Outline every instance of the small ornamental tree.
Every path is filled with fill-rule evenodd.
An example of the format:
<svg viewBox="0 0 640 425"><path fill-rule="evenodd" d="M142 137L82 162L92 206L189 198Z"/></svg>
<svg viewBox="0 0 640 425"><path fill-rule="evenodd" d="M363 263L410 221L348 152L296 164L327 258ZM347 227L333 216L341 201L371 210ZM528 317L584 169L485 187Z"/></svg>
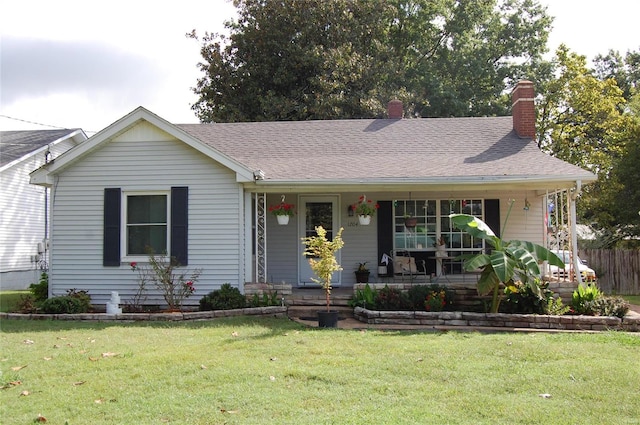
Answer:
<svg viewBox="0 0 640 425"><path fill-rule="evenodd" d="M306 247L303 255L307 256L311 268L317 277L313 277L312 280L321 285L325 292L327 311L330 309L331 281L332 273L343 270L336 258L337 251L343 247L344 243L341 236L343 229L342 227L331 241L326 238L327 231L321 226L315 226L316 235L302 238L303 243Z"/></svg>

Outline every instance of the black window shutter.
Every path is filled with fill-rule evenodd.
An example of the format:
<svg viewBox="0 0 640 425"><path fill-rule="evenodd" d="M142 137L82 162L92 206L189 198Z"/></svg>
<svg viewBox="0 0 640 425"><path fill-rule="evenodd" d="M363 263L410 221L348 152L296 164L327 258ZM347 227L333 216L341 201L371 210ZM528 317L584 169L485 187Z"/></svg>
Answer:
<svg viewBox="0 0 640 425"><path fill-rule="evenodd" d="M171 242L170 253L171 257L175 257L179 264L184 266L188 265L188 187L171 187Z"/></svg>
<svg viewBox="0 0 640 425"><path fill-rule="evenodd" d="M485 217L485 222L498 237L500 237L500 231L501 233L500 225L501 227L500 218L500 204L499 199L486 199L484 204L485 210L484 219Z"/></svg>
<svg viewBox="0 0 640 425"><path fill-rule="evenodd" d="M120 262L121 256L120 252L121 240L121 188L105 188L104 193L104 213L103 258L103 266L108 267L120 266Z"/></svg>
<svg viewBox="0 0 640 425"><path fill-rule="evenodd" d="M379 207L377 214L378 214L377 224L378 226L377 230L378 238L378 257L374 266L377 266L377 262L381 259L383 254L390 255L393 248L393 236L394 232L393 215L393 201L378 201ZM391 264L390 262L388 271L391 272Z"/></svg>

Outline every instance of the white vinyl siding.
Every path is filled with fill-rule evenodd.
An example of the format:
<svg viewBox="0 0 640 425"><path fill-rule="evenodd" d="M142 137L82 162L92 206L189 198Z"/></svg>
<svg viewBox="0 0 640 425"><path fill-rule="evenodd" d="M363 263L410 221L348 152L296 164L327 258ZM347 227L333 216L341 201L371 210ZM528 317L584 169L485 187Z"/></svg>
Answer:
<svg viewBox="0 0 640 425"><path fill-rule="evenodd" d="M7 272L27 270L33 270L35 266L31 261L31 257L38 253L37 243L41 243L46 234L45 227L45 189L39 186L31 185L29 174L44 164L44 150L39 150L32 155L2 171L0 178L0 184L2 188L0 192L0 272ZM71 140L64 140L50 147L51 157L55 158L77 144ZM28 283L36 283L40 273L36 273L36 280Z"/></svg>
<svg viewBox="0 0 640 425"><path fill-rule="evenodd" d="M184 186L189 188L189 263L186 269L202 268L202 275L195 285L196 291L185 304L197 304L200 298L226 282L236 285L241 279L244 265L240 259L244 231L238 218L242 204L234 173L207 157L147 123L142 123L124 133L62 172L55 186L52 243L52 265L50 285L54 295L60 295L70 288L87 289L94 303L103 304L109 299L111 291L118 291L123 301L129 300L136 288L136 275L126 263L118 267L102 267L103 230L103 204L104 188L121 188L124 193L139 191L169 191L172 186ZM147 302L162 304L162 298L157 294Z"/></svg>

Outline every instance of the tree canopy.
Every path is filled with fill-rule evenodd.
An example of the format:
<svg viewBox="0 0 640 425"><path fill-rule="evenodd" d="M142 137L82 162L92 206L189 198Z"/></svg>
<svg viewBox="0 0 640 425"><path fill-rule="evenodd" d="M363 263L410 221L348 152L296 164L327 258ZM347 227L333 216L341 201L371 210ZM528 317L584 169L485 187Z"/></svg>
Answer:
<svg viewBox="0 0 640 425"><path fill-rule="evenodd" d="M637 165L640 153L640 120L637 89L637 68L632 61L639 56L632 51L626 55L632 60L628 64L614 51L605 57L599 56L595 61L595 69L588 69L585 57L572 52L563 44L558 49L552 63L552 77L539 82L537 135L539 147L552 155L593 172L598 176L598 181L585 187L578 208L579 220L596 228L603 237L599 241L601 246L611 246L626 236L640 234L640 189L636 183L640 177Z"/></svg>
<svg viewBox="0 0 640 425"><path fill-rule="evenodd" d="M544 7L532 0L481 0L470 2L451 0L286 0L282 1L234 0L239 16L237 20L225 23L230 36L206 33L201 39L195 32L190 35L199 40L204 61L199 65L204 74L194 89L199 98L193 108L201 122L213 122L382 117L389 99L398 98L404 102L406 115L423 117L507 115L510 105L504 89L533 71L544 53L551 20Z"/></svg>

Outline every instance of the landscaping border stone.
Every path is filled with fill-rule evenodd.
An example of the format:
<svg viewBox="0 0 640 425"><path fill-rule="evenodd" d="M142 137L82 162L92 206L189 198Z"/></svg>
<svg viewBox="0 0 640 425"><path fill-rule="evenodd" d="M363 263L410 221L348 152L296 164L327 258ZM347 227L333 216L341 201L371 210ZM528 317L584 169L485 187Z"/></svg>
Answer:
<svg viewBox="0 0 640 425"><path fill-rule="evenodd" d="M130 322L143 321L170 321L203 320L223 317L242 316L283 317L287 317L287 307L279 306L274 306L270 307L260 307L229 310L195 311L167 313L127 313L117 314L95 313L71 314L33 314L11 313L0 313L0 320L66 320L89 321L126 321Z"/></svg>
<svg viewBox="0 0 640 425"><path fill-rule="evenodd" d="M372 325L381 324L415 325L453 327L490 328L543 329L592 331L615 330L633 332L640 332L640 316L626 316L622 319L615 317L585 316L561 316L526 314L486 313L464 312L447 312L381 311L370 310L357 306L354 310L354 317L361 322Z"/></svg>

